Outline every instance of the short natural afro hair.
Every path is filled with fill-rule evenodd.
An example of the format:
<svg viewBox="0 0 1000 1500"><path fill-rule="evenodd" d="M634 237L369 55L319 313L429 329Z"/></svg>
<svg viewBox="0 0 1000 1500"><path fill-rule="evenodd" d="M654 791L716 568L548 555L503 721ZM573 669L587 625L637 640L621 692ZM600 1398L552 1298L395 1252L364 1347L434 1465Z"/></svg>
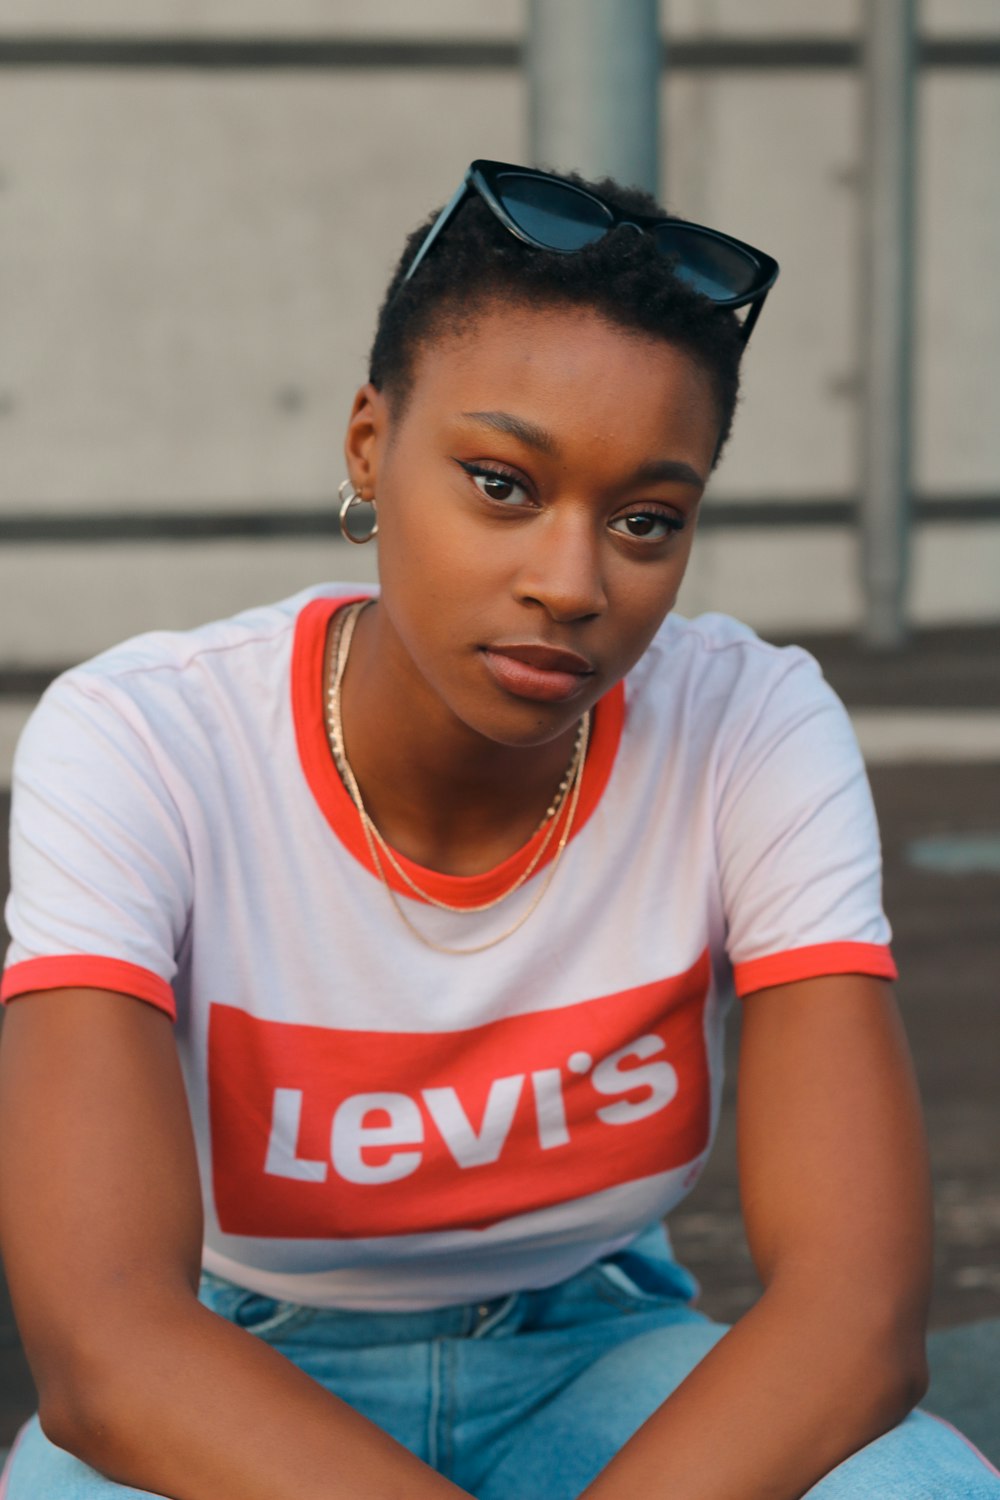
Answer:
<svg viewBox="0 0 1000 1500"><path fill-rule="evenodd" d="M737 318L677 278L650 236L624 224L577 253L567 254L531 247L510 233L475 192L471 192L408 283L403 277L438 214L434 213L409 236L382 303L370 354L369 380L395 402L404 403L411 389L418 351L430 341L460 331L490 304L589 308L623 328L658 337L689 354L709 378L718 406L720 434L715 456L717 460L730 431L739 391L739 364L743 346ZM638 189L622 187L608 178L591 183L573 173L566 179L593 192L626 214L668 217L651 196Z"/></svg>

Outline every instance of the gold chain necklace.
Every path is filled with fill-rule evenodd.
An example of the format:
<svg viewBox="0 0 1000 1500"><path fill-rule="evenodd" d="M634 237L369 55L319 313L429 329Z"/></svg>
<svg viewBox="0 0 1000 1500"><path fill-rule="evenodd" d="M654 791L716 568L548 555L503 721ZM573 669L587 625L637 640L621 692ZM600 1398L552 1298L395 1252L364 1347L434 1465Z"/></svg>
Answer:
<svg viewBox="0 0 1000 1500"><path fill-rule="evenodd" d="M496 945L518 930L531 916L549 888L571 833L579 800L590 733L590 710L581 720L569 767L540 825L550 824L526 868L500 895L475 906L459 906L439 900L419 886L404 869L366 810L358 783L346 755L341 716L341 689L356 622L369 601L361 601L347 608L332 655L327 702L327 732L332 754L342 779L358 813L370 858L400 920L422 943L436 951L452 955L479 953ZM416 896L443 911L473 914L493 908L521 887L534 873L551 843L560 820L563 828L545 880L527 910L503 933L478 945L458 949L437 944L418 929L404 910L387 877L383 858ZM566 817L558 817L566 800Z"/></svg>

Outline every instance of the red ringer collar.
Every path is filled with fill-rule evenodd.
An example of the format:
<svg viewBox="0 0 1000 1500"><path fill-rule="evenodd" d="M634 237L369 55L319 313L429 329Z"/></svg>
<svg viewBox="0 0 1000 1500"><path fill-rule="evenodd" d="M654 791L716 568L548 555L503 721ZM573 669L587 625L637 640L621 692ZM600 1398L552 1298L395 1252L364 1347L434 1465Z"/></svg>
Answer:
<svg viewBox="0 0 1000 1500"><path fill-rule="evenodd" d="M292 707L298 750L304 774L315 798L334 833L360 864L375 874L357 812L334 765L327 738L324 709L324 660L328 625L334 612L357 597L318 598L307 604L298 617L294 639L291 678ZM512 884L532 859L545 832L540 829L527 843L495 868L474 876L455 876L429 870L397 854L401 866L429 895L457 906L474 906L498 896ZM623 728L625 699L623 683L618 683L595 705L591 737L571 839L584 827L600 800L611 773ZM414 894L388 865L384 871L394 890L410 897ZM558 841L553 839L537 867L542 870L554 856Z"/></svg>

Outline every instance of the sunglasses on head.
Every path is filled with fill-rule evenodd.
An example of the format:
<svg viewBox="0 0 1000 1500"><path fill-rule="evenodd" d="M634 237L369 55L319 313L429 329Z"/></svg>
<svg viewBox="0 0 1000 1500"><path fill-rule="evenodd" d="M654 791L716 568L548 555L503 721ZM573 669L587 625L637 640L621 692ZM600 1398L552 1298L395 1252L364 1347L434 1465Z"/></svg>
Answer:
<svg viewBox="0 0 1000 1500"><path fill-rule="evenodd" d="M462 183L429 230L403 278L403 285L414 276L431 248L471 193L477 193L509 232L530 246L565 254L578 252L623 224L650 236L678 279L719 306L732 309L748 306L749 311L740 328L745 345L779 271L778 263L764 252L719 231L683 220L624 213L589 190L549 173L509 163L477 159L469 166Z"/></svg>

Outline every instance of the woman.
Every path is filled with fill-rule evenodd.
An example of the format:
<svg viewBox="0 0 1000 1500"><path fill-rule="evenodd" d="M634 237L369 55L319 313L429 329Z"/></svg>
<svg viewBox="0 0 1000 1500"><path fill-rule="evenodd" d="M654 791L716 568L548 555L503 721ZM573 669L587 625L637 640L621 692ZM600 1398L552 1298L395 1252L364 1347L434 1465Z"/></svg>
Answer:
<svg viewBox="0 0 1000 1500"><path fill-rule="evenodd" d="M380 594L333 586L184 635L149 635L70 673L50 690L19 747L13 820L13 876L2 1073L2 1230L8 1274L41 1403L9 1466L7 1500L166 1495L185 1500L606 1497L991 1496L999 1483L957 1435L910 1409L923 1390L930 1202L918 1104L892 997L876 831L860 759L843 712L804 653L773 649L727 618L673 619L703 490L733 417L740 353L778 267L729 237L669 222L643 194L476 162L446 210L408 243L379 319L369 377L349 416L342 524L379 530ZM730 1332L701 1316L657 1222L698 1177L719 1103L722 1023L733 988L746 1000L740 1068L740 1168L747 1229L765 1292Z"/></svg>

